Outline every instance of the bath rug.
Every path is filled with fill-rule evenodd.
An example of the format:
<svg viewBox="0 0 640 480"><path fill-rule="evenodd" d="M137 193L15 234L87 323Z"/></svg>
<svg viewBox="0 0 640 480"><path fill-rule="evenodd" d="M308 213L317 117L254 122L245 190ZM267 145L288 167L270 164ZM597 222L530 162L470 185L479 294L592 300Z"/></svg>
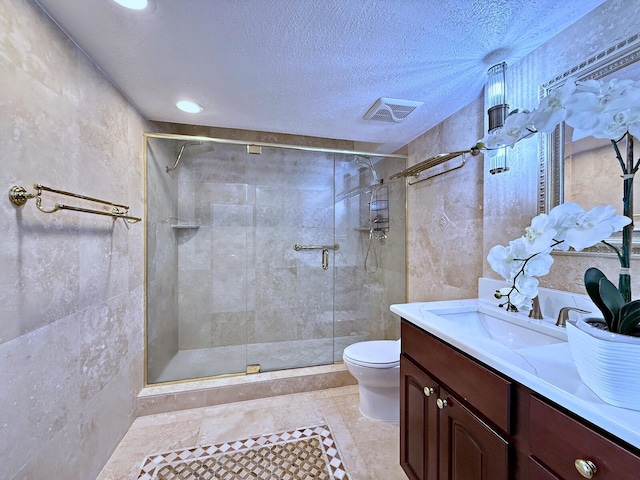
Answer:
<svg viewBox="0 0 640 480"><path fill-rule="evenodd" d="M151 455L144 459L138 479L143 480L330 480L348 480L349 478L332 435L327 425L298 428L294 430L251 437L235 441L191 448Z"/></svg>

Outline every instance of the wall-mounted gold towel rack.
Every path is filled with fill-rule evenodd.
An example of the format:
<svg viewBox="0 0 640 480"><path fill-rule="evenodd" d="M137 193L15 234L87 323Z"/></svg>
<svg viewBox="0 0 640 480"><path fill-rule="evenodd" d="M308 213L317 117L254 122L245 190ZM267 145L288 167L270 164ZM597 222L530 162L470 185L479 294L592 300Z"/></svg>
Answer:
<svg viewBox="0 0 640 480"><path fill-rule="evenodd" d="M466 162L465 154L470 154L474 156L479 154L480 150L473 148L468 150L445 153L434 156L427 159L402 171L392 175L388 178L392 179L406 177L414 177L419 180L412 182L408 182L409 186L435 176L455 170L464 166ZM458 157L462 157L460 164L454 167L426 177L421 176L421 172L437 166L454 159Z"/></svg>
<svg viewBox="0 0 640 480"><path fill-rule="evenodd" d="M39 210L44 213L53 213L60 210L70 210L80 212L109 216L116 218L121 218L131 223L141 222L141 218L132 216L128 214L129 206L82 195L55 189L38 184L34 184L35 193L28 193L24 187L18 186L11 187L9 191L9 200L16 206L22 206L30 199L36 198L36 205ZM49 209L42 207L42 200L41 196L43 191L46 191L106 205L111 207L111 211L98 210L72 206L61 203L56 203L53 208Z"/></svg>

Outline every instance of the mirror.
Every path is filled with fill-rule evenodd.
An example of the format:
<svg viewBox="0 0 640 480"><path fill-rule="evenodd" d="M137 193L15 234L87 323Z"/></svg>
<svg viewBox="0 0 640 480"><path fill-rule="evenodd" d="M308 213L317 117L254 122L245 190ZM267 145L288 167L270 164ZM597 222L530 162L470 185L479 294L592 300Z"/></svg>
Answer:
<svg viewBox="0 0 640 480"><path fill-rule="evenodd" d="M621 176L621 169L609 140L591 137L572 139L572 128L562 123L549 135L540 135L539 187L538 192L538 213L546 213L553 207L565 202L575 202L588 209L596 205L609 204L616 206L618 213L622 214L622 204L623 182ZM550 91L560 87L571 77L581 80L598 79L640 79L640 34L636 34L631 37L608 48L589 58L545 83L540 86L540 98L547 96ZM640 187L635 187L634 196L634 216L640 217ZM640 253L640 236L635 234L633 253ZM588 251L612 252L605 245L589 248ZM626 140L618 143L623 157L625 158ZM638 157L639 145L635 145L635 157ZM614 243L620 243L619 237L610 239ZM635 226L634 231L640 230L640 220ZM597 184L593 182L594 176L598 178Z"/></svg>

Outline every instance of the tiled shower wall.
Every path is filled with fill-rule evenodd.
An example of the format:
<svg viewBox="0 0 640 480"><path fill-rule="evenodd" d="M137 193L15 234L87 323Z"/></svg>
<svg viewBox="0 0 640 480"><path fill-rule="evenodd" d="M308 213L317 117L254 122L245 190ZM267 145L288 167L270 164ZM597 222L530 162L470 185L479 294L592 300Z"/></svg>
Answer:
<svg viewBox="0 0 640 480"><path fill-rule="evenodd" d="M51 215L38 212L33 199L19 209L10 204L5 194L12 185L21 185L31 191L34 183L128 204L133 215L143 215L142 154L142 132L148 125L90 61L31 0L0 0L0 150L2 154L0 217L0 321L0 479L94 479L132 422L134 399L142 387L143 355L142 329L143 223L128 226L106 217L63 211ZM43 194L43 206L49 207L58 200L77 205L73 198Z"/></svg>

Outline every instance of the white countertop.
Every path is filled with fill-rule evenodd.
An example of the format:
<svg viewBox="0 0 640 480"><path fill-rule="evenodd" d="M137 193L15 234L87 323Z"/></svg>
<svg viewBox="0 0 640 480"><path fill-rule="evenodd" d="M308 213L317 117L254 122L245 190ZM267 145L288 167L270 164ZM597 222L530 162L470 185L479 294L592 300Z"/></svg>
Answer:
<svg viewBox="0 0 640 480"><path fill-rule="evenodd" d="M469 312L476 311L480 308L498 309L506 315L514 315L526 320L526 315L521 313L511 314L499 309L494 301L472 299L467 300L432 302L421 302L391 305L391 311L424 330L572 412L634 446L640 449L640 412L612 406L605 403L582 382L573 361L567 341L561 341L557 343L523 348L512 348L477 334L477 329L472 325L436 315L433 311L444 313ZM566 339L564 330L554 325L555 319L546 318L542 321L530 321L537 328Z"/></svg>

